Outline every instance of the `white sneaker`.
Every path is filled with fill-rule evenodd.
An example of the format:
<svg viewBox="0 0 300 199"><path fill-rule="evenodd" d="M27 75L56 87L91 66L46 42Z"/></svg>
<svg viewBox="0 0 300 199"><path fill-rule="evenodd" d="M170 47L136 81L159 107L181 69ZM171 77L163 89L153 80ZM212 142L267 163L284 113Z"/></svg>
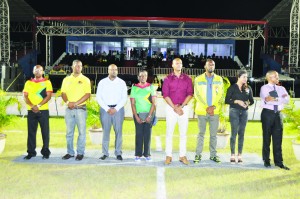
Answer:
<svg viewBox="0 0 300 199"><path fill-rule="evenodd" d="M152 160L153 159L149 156L147 157L145 157L145 159L147 162L151 162Z"/></svg>
<svg viewBox="0 0 300 199"><path fill-rule="evenodd" d="M136 158L135 156L135 162L141 162L141 158L137 156Z"/></svg>

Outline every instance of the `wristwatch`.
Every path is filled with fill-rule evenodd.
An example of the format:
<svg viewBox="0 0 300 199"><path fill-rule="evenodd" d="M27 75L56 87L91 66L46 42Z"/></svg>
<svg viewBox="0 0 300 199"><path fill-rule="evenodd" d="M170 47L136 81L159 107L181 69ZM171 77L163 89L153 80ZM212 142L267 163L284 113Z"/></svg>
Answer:
<svg viewBox="0 0 300 199"><path fill-rule="evenodd" d="M36 106L39 108L42 106L39 104Z"/></svg>

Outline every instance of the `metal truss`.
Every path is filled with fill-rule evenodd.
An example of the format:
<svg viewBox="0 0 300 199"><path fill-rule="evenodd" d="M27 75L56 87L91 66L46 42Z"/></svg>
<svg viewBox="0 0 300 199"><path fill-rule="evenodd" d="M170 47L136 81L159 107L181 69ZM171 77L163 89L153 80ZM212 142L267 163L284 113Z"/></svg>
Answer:
<svg viewBox="0 0 300 199"><path fill-rule="evenodd" d="M52 64L52 56L51 58L52 51L51 53L52 45L52 37L48 36L46 36L46 66L48 66L51 62Z"/></svg>
<svg viewBox="0 0 300 199"><path fill-rule="evenodd" d="M286 39L290 38L290 32L289 27L285 26L287 27L269 27L268 37L271 38L282 38Z"/></svg>
<svg viewBox="0 0 300 199"><path fill-rule="evenodd" d="M298 59L299 53L299 10L300 12L299 5L299 0L293 0L292 9L291 8L290 19L290 36L289 55L289 67L292 68L298 68L298 64L299 58Z"/></svg>
<svg viewBox="0 0 300 199"><path fill-rule="evenodd" d="M39 34L46 36L46 43L47 47L46 58L46 65L51 65L50 56L49 39L55 36L64 36L62 37L73 36L116 37L124 38L128 37L143 38L149 38L188 39L221 39L244 40L248 40L252 41L259 38L264 38L265 34L265 29L266 22L260 21L219 20L218 22L215 20L188 19L188 18L183 21L179 20L177 25L172 25L164 26L166 21L174 22L173 19L158 18L157 21L164 21L164 23L153 24L146 18L138 18L132 17L128 18L124 17L74 17L55 17L51 19L41 17L36 19L38 22L36 36ZM145 23L121 23L127 20L135 22L135 20L142 21ZM104 20L106 24L112 24L110 25L103 24ZM194 22L199 23L196 26ZM155 21L152 17L150 20ZM69 21L69 23L65 23L65 21Z"/></svg>
<svg viewBox="0 0 300 199"><path fill-rule="evenodd" d="M254 59L253 61L254 53L254 40L250 40L249 43L249 49L248 62L250 66L251 70L250 71L250 77L254 76L253 75L253 63Z"/></svg>
<svg viewBox="0 0 300 199"><path fill-rule="evenodd" d="M33 31L33 24L29 22L11 22L10 25L10 31L13 32L28 32L32 33Z"/></svg>
<svg viewBox="0 0 300 199"><path fill-rule="evenodd" d="M6 64L9 65L10 57L10 37L9 26L10 28L9 19L9 8L7 0L0 0L0 60L1 62Z"/></svg>
<svg viewBox="0 0 300 199"><path fill-rule="evenodd" d="M281 0L272 10L272 11L267 14L263 19L269 22L269 27L274 27L287 26L289 25L286 19L288 19L290 15L289 14L289 13L285 11L290 10L293 3L293 0Z"/></svg>
<svg viewBox="0 0 300 199"><path fill-rule="evenodd" d="M198 39L225 39L246 40L250 40L257 39L263 36L264 32L263 29L256 30L238 29L215 29L181 28L168 28L146 27L120 27L116 26L112 27L106 26L37 26L37 32L43 35L52 36L93 36L116 37L140 37L163 38L175 38Z"/></svg>

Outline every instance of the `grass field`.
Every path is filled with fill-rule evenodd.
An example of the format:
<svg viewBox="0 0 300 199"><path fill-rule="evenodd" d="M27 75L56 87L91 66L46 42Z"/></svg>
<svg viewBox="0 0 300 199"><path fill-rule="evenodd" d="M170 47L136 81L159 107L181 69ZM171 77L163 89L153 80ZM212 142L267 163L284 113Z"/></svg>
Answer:
<svg viewBox="0 0 300 199"><path fill-rule="evenodd" d="M18 118L16 122L5 129L4 133L7 134L6 146L4 151L0 156L0 198L81 198L198 198L290 198L300 198L300 162L296 160L293 153L291 141L295 135L295 131L285 130L283 142L283 155L285 164L291 167L290 171L275 169L248 170L238 169L188 168L163 168L163 176L158 176L159 168L147 167L132 167L128 166L116 167L92 165L62 165L40 164L24 164L13 162L15 158L23 155L26 151L27 130L26 118ZM249 122L247 126L244 148L244 153L257 153L260 157L262 143L260 122ZM50 118L50 124L51 128L50 148L66 148L64 118ZM128 119L124 121L123 134L123 150L134 150L134 126L132 120ZM196 146L196 137L198 132L197 121L192 119L189 124L187 150L194 151ZM165 121L161 120L153 129L152 136L160 136L164 150L165 136ZM174 136L174 151L178 151L178 129L176 128ZM87 149L97 149L101 150L101 146L92 145L87 135ZM37 147L41 148L41 135L38 131L37 140ZM230 153L229 146L224 149L217 150L220 153ZM161 186L165 186L166 195L161 195ZM204 151L208 151L208 139L206 137ZM156 146L155 139L152 139L152 147ZM115 140L112 132L111 140Z"/></svg>

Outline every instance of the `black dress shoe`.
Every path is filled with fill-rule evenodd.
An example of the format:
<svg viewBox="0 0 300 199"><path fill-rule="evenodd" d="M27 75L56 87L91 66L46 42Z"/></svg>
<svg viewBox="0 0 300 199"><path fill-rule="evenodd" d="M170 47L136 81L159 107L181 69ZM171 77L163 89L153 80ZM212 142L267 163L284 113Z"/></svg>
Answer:
<svg viewBox="0 0 300 199"><path fill-rule="evenodd" d="M43 155L42 159L49 159L49 155Z"/></svg>
<svg viewBox="0 0 300 199"><path fill-rule="evenodd" d="M79 161L83 159L84 155L80 155L78 154L75 159L75 160Z"/></svg>
<svg viewBox="0 0 300 199"><path fill-rule="evenodd" d="M123 159L121 155L117 155L117 160L118 160L122 161Z"/></svg>
<svg viewBox="0 0 300 199"><path fill-rule="evenodd" d="M66 154L66 155L61 158L65 160L66 160L71 158L75 156L74 155Z"/></svg>
<svg viewBox="0 0 300 199"><path fill-rule="evenodd" d="M27 160L32 159L30 158L37 156L35 155L28 154L28 155L23 158Z"/></svg>
<svg viewBox="0 0 300 199"><path fill-rule="evenodd" d="M269 161L264 161L264 166L268 168L269 167L271 167L271 165Z"/></svg>
<svg viewBox="0 0 300 199"><path fill-rule="evenodd" d="M98 159L104 160L109 157L105 155L104 155Z"/></svg>
<svg viewBox="0 0 300 199"><path fill-rule="evenodd" d="M282 169L286 170L290 170L290 168L282 164L280 165L274 165Z"/></svg>

